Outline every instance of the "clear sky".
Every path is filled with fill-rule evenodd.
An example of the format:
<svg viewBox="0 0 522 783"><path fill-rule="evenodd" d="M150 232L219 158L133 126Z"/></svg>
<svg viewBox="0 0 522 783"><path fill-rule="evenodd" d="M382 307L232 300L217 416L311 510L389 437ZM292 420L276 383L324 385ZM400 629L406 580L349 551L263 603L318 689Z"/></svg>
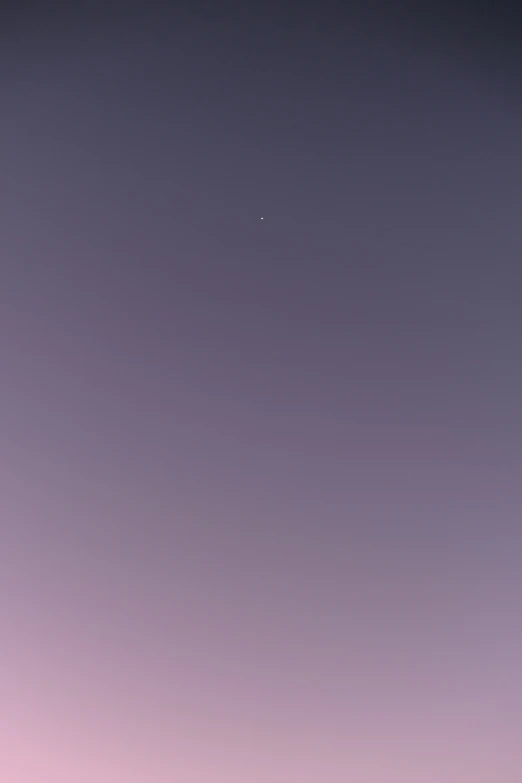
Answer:
<svg viewBox="0 0 522 783"><path fill-rule="evenodd" d="M522 112L516 60L489 46L389 15L338 14L332 11L209 11L101 16L23 17L2 33L1 73L0 390L0 692L0 780L10 783L513 783L522 780L522 527L521 226Z"/></svg>

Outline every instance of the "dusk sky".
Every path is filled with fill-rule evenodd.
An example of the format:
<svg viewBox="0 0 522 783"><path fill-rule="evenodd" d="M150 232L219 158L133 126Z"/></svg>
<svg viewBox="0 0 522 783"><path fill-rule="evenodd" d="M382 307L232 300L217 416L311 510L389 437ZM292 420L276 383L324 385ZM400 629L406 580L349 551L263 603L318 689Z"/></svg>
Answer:
<svg viewBox="0 0 522 783"><path fill-rule="evenodd" d="M4 783L519 783L522 779L522 61L501 25L475 18L342 10L334 4L284 11L195 3L195 11L99 11L12 14L1 32L0 436L0 780Z"/></svg>

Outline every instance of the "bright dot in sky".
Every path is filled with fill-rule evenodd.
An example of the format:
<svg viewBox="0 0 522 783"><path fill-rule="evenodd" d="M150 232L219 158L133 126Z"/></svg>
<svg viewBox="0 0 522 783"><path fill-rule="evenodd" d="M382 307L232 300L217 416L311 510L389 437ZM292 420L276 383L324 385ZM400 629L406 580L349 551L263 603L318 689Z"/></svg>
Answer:
<svg viewBox="0 0 522 783"><path fill-rule="evenodd" d="M259 218L262 220L264 220L264 217Z"/></svg>

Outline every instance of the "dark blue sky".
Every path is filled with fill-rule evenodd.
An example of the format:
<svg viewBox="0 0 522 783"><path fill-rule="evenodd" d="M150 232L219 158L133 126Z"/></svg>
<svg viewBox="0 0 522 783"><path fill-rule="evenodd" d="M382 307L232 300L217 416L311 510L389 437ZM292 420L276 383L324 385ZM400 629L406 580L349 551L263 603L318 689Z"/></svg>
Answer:
<svg viewBox="0 0 522 783"><path fill-rule="evenodd" d="M516 17L470 15L464 5L420 14L398 5L379 14L333 7L250 11L198 6L191 12L90 9L7 15L2 47L1 389L1 605L6 643L1 719L9 739L0 755L0 776L14 783L140 783L309 782L400 783L511 783L520 776L521 532L520 196L522 120L517 53L504 29L515 29Z"/></svg>

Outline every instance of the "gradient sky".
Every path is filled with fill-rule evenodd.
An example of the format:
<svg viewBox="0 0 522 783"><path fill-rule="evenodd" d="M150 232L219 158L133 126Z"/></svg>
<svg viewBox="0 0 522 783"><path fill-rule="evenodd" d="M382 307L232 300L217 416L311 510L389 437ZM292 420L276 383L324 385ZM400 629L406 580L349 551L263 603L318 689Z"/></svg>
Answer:
<svg viewBox="0 0 522 783"><path fill-rule="evenodd" d="M516 783L522 780L522 526L521 200L522 112L515 60L449 34L442 38L391 16L210 12L56 19L47 25L27 17L4 32L1 59L1 165L0 610L2 619L0 780L10 783Z"/></svg>

